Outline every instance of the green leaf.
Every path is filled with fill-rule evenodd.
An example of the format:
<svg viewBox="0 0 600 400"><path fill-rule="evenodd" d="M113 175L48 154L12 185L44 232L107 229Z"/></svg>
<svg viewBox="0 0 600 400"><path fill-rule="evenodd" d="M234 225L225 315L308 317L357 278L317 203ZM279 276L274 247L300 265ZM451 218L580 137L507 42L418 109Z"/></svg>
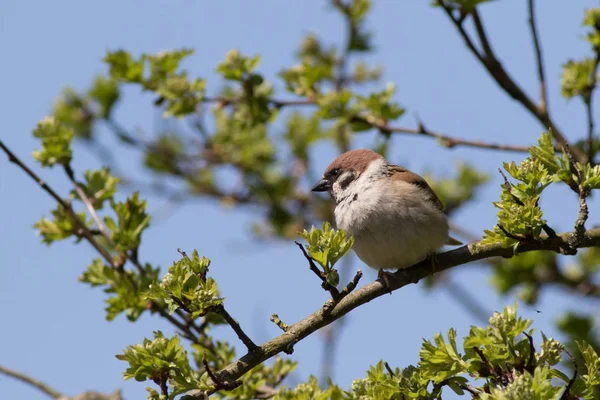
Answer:
<svg viewBox="0 0 600 400"><path fill-rule="evenodd" d="M131 54L124 50L117 50L115 51L108 51L103 61L109 65L109 73L112 78L118 81L124 81L130 83L142 83L144 79L144 71L145 57L143 56L136 61Z"/></svg>
<svg viewBox="0 0 600 400"><path fill-rule="evenodd" d="M68 165L72 158L72 151L70 145L74 134L73 130L62 124L53 117L46 117L37 124L37 128L33 132L34 136L42 141L42 149L33 152L33 157L44 167L51 167L57 164Z"/></svg>
<svg viewBox="0 0 600 400"><path fill-rule="evenodd" d="M123 375L126 380L134 378L138 381L152 380L158 384L162 382L170 384L176 393L182 393L194 389L207 390L209 387L198 380L190 367L187 353L181 344L179 336L167 338L159 331L154 331L154 339L144 339L143 344L138 344L126 347L122 354L116 355L117 359L128 362L129 366Z"/></svg>
<svg viewBox="0 0 600 400"><path fill-rule="evenodd" d="M38 232L42 237L43 243L49 245L56 241L63 240L72 236L77 232L78 225L75 223L70 215L60 204L56 209L51 211L54 218L53 220L44 217L34 225ZM85 221L85 212L78 212L77 215L81 221Z"/></svg>
<svg viewBox="0 0 600 400"><path fill-rule="evenodd" d="M120 97L120 94L117 81L113 79L108 79L102 76L97 76L93 85L88 91L89 97L95 101L98 106L98 117L106 119L110 117L113 107Z"/></svg>
<svg viewBox="0 0 600 400"><path fill-rule="evenodd" d="M134 250L138 248L141 240L141 234L150 225L150 216L145 212L146 205L146 201L139 198L139 192L135 192L124 202L116 202L112 201L111 205L117 216L118 220L118 225L111 220L104 219L112 232L112 239L119 250L124 251Z"/></svg>
<svg viewBox="0 0 600 400"><path fill-rule="evenodd" d="M597 76L593 74L595 66L595 61L591 58L586 58L581 61L570 60L563 64L563 72L561 80L561 94L568 100L577 96L581 97L585 103L590 102L591 91L597 79Z"/></svg>
<svg viewBox="0 0 600 400"><path fill-rule="evenodd" d="M347 238L344 230L338 230L332 229L330 223L326 222L322 225L322 229L318 229L312 226L310 231L305 230L298 234L308 242L307 251L310 257L312 258L324 268L325 273L329 275L337 261L349 251L353 244L353 237ZM336 282L336 273L331 275L332 282ZM339 277L337 279L339 282Z"/></svg>
<svg viewBox="0 0 600 400"><path fill-rule="evenodd" d="M96 210L102 210L105 201L109 201L113 199L116 192L116 187L119 182L119 178L112 176L108 167L104 167L99 170L87 170L84 175L85 179L84 183L80 185L82 189ZM81 199L76 190L72 190L71 194L74 198Z"/></svg>
<svg viewBox="0 0 600 400"><path fill-rule="evenodd" d="M211 278L206 276L210 264L210 260L204 257L199 257L198 252L194 250L191 257L183 257L178 261L169 267L168 273L164 276L160 282L155 282L151 284L146 295L146 299L163 301L167 304L171 313L183 306L186 311L190 313L193 318L197 318L204 315L212 309L223 304L223 298L219 296L219 293L216 282Z"/></svg>
<svg viewBox="0 0 600 400"><path fill-rule="evenodd" d="M233 49L227 53L225 60L218 65L216 71L222 75L227 80L239 81L242 82L247 75L254 71L260 60L259 54L251 58L246 57L240 54L239 50Z"/></svg>
<svg viewBox="0 0 600 400"><path fill-rule="evenodd" d="M587 374L582 376L585 386L585 390L583 394L585 399L594 399L594 389L600 385L600 358L596 352L589 343L582 341L577 343L579 349L584 358Z"/></svg>

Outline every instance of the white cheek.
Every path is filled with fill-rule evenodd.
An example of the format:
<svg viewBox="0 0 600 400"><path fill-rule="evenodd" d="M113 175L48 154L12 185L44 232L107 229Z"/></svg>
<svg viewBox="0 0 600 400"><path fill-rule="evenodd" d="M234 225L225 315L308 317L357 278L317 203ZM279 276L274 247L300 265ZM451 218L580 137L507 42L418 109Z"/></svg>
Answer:
<svg viewBox="0 0 600 400"><path fill-rule="evenodd" d="M355 173L347 171L341 174L332 185L332 192L333 198L337 201L347 195L348 192L352 191L352 187L355 183ZM348 184L348 179L350 181Z"/></svg>

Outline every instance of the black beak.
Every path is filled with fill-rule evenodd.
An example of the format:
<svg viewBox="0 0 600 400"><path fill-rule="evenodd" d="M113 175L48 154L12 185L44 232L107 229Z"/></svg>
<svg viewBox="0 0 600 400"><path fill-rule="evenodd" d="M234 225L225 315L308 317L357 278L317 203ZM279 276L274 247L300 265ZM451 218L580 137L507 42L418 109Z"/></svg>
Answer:
<svg viewBox="0 0 600 400"><path fill-rule="evenodd" d="M321 179L315 184L311 190L313 192L322 192L327 191L331 189L331 186L329 181L325 179Z"/></svg>

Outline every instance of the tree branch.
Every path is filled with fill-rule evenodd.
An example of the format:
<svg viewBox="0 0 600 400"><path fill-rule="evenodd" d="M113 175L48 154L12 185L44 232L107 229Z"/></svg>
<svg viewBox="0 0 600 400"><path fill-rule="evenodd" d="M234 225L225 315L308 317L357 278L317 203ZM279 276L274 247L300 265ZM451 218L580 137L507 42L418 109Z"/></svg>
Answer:
<svg viewBox="0 0 600 400"><path fill-rule="evenodd" d="M116 268L122 271L121 267L107 249L100 244L96 239L93 232L83 222L75 212L70 203L66 201L33 171L26 165L0 140L0 148L7 154L9 161L15 164L25 172L29 176L47 193L61 206L64 208L74 223L77 227L76 235L84 238L92 245L111 267ZM178 321L163 309L155 309L159 314L177 327L182 330L188 339L195 338L189 329L182 323ZM138 254L126 253L127 258L133 263L138 271L142 274L146 274L146 270L142 266L137 257ZM65 167L65 171L69 178L75 181L73 172L69 167ZM109 243L113 243L110 235L106 235ZM89 206L93 209L93 205L90 202ZM181 311L177 314L182 317ZM81 191L85 198L85 193Z"/></svg>
<svg viewBox="0 0 600 400"><path fill-rule="evenodd" d="M502 257L509 258L515 255L512 248L503 248L500 243L490 244L483 244L476 242L442 254L437 256L437 263L432 271L431 263L426 260L407 269L398 271L390 276L388 289L379 281L370 283L351 293L326 311L321 308L296 324L289 326L288 330L281 335L263 344L255 351L249 353L225 367L219 373L219 377L232 381L239 378L255 366L280 353L290 346L300 341L316 331L339 319L356 308L386 294L390 291L397 290L411 283L415 283L433 273L443 271L460 265L493 257ZM560 247L556 240L544 237L538 242L522 243L519 249L519 253L542 250L560 252ZM586 231L582 241L579 247L600 247L600 226ZM567 241L574 233L569 232L557 234L561 240ZM203 391L197 390L189 393L190 396L197 397L204 396Z"/></svg>
<svg viewBox="0 0 600 400"><path fill-rule="evenodd" d="M317 267L313 259L309 256L304 247L300 242L296 241L294 243L298 246L309 263L309 266L312 272L314 272L319 278L322 282L323 289L329 291L331 295L332 299L336 300L340 297L340 293L337 288L331 285L327 282L327 278L323 272Z"/></svg>
<svg viewBox="0 0 600 400"><path fill-rule="evenodd" d="M94 236L80 219L74 211L71 205L68 203L53 190L50 186L28 167L0 140L0 148L7 154L9 161L15 164L20 168L28 175L61 206L62 206L71 218L77 227L77 232L73 232L77 235L84 237L102 256L106 260L109 265L114 266L115 262L110 253L96 240Z"/></svg>
<svg viewBox="0 0 600 400"><path fill-rule="evenodd" d="M547 112L548 106L547 92L545 74L541 46L539 36L536 25L535 17L534 0L528 0L528 20L531 32L531 34L535 50L540 96L540 103L539 107L542 111Z"/></svg>
<svg viewBox="0 0 600 400"><path fill-rule="evenodd" d="M463 25L464 19L457 18L453 15L451 7L445 4L443 0L438 0L438 4L442 7L458 31L467 46L496 82L504 91L521 104L543 125L545 129L551 129L553 136L561 149L567 144L566 139L549 115L546 109L536 106L532 100L514 80L502 65L491 47L489 40L482 21L476 9L471 12L477 35L483 50L483 54L478 51L469 35L466 31ZM585 162L585 155L578 149L574 149L573 153L576 159L581 162Z"/></svg>
<svg viewBox="0 0 600 400"><path fill-rule="evenodd" d="M241 328L239 324L226 310L223 305L215 307L212 311L222 316L231 327L234 331L238 337L244 344L247 348L250 353L256 350L258 347L247 335Z"/></svg>
<svg viewBox="0 0 600 400"><path fill-rule="evenodd" d="M61 393L50 387L44 383L33 378L27 375L17 371L8 368L4 366L0 365L0 373L4 374L25 383L38 389L55 400L64 396Z"/></svg>
<svg viewBox="0 0 600 400"><path fill-rule="evenodd" d="M363 116L357 115L352 118L353 121L366 123L379 130L384 133L399 133L424 136L436 139L442 146L449 148L453 148L458 146L462 146L482 149L508 151L515 152L529 152L529 146L510 145L504 144L490 143L482 141L456 138L437 132L427 129L420 121L417 128L411 128L395 126L391 126L386 123L376 120L368 116Z"/></svg>

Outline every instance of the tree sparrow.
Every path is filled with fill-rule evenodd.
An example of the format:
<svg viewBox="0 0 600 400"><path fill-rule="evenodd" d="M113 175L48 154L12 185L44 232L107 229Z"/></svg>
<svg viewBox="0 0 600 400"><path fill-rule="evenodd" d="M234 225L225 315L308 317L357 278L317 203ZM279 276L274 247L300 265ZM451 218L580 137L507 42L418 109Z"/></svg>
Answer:
<svg viewBox="0 0 600 400"><path fill-rule="evenodd" d="M402 167L391 164L379 154L367 149L360 149L346 152L337 157L327 168L322 178L310 191L317 192L327 191L335 202L335 219L337 227L354 237L354 250L360 259L370 267L378 270L378 277L383 279L383 283L388 286L388 277L383 270L388 268L396 270L406 268L428 258L435 262L434 257L437 250L446 244L457 245L462 244L449 236L449 227L442 203L434 192L422 177Z"/></svg>

